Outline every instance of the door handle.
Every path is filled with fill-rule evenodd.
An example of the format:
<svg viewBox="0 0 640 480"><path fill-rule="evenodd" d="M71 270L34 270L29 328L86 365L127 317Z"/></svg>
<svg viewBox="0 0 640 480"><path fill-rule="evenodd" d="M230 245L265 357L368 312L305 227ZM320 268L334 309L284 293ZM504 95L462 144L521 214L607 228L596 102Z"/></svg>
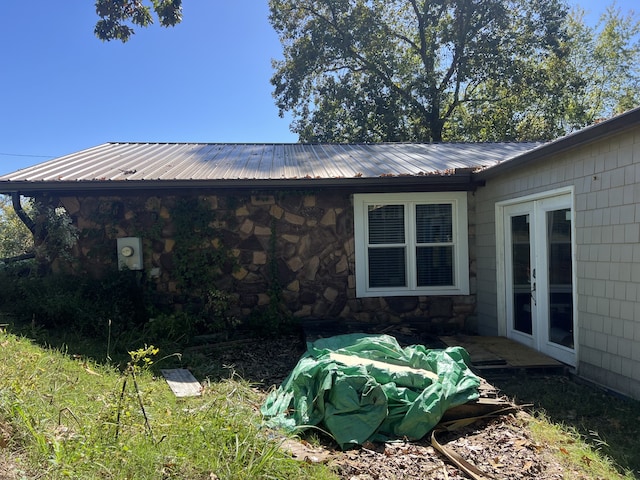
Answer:
<svg viewBox="0 0 640 480"><path fill-rule="evenodd" d="M536 278L535 269L533 269L532 274L532 280L533 280L531 284L531 298L534 305L536 305L536 299L534 293L535 295L536 289Z"/></svg>

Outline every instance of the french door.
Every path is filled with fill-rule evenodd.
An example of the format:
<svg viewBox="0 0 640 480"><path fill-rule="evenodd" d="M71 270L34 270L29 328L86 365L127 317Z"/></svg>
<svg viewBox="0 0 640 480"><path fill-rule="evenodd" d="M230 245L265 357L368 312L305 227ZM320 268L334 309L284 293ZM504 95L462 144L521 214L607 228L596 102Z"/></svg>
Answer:
<svg viewBox="0 0 640 480"><path fill-rule="evenodd" d="M506 331L508 337L570 365L575 365L576 330L575 326L573 253L574 249L572 198L571 194L560 194L511 204L503 206L505 311Z"/></svg>

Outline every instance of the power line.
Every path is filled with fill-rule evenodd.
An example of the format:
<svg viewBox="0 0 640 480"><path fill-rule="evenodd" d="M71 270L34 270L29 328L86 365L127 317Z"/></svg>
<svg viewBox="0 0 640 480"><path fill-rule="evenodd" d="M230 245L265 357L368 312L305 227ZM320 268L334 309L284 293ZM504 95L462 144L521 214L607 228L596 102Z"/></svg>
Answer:
<svg viewBox="0 0 640 480"><path fill-rule="evenodd" d="M21 157L42 158L53 158L56 156L50 155L42 155L22 154L4 153L0 153L0 156L8 156Z"/></svg>

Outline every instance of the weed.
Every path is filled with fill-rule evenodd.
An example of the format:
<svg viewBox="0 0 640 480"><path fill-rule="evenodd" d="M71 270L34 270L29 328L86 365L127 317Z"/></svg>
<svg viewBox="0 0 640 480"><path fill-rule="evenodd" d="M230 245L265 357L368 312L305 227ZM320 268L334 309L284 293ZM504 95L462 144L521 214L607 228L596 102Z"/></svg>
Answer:
<svg viewBox="0 0 640 480"><path fill-rule="evenodd" d="M21 449L28 465L21 466L23 471L38 471L41 478L59 479L66 478L142 479L175 478L264 479L268 478L315 479L336 478L327 467L297 462L279 450L278 445L264 435L257 407L261 399L250 385L235 375L215 383L206 383L201 396L187 399L176 398L163 380L153 375L157 354L156 347L151 346L131 351L129 362L123 371L57 350L46 349L10 334L0 333L0 422L10 424L13 432L11 449ZM126 378L131 386L135 374L135 385L122 396L122 384ZM113 433L119 427L118 439Z"/></svg>

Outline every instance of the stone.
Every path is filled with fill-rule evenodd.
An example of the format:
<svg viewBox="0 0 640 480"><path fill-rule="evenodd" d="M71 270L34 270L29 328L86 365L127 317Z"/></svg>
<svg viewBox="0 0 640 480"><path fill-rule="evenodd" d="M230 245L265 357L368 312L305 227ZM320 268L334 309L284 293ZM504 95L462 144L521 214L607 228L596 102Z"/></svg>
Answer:
<svg viewBox="0 0 640 480"><path fill-rule="evenodd" d="M284 209L279 206L274 204L275 205L272 205L269 212L271 216L277 219L281 219L283 217L284 213Z"/></svg>
<svg viewBox="0 0 640 480"><path fill-rule="evenodd" d="M237 217L245 217L250 215L250 213L246 206L244 206L244 205L235 210L235 216Z"/></svg>
<svg viewBox="0 0 640 480"><path fill-rule="evenodd" d="M207 203L209 207L213 210L217 210L218 208L218 199L216 195L211 195L202 198L203 202Z"/></svg>
<svg viewBox="0 0 640 480"><path fill-rule="evenodd" d="M254 251L253 254L253 259L252 261L254 265L265 265L267 262L267 256L266 252L262 251Z"/></svg>
<svg viewBox="0 0 640 480"><path fill-rule="evenodd" d="M296 256L287 261L287 265L291 271L296 272L297 272L304 267L304 263L300 257Z"/></svg>
<svg viewBox="0 0 640 480"><path fill-rule="evenodd" d="M289 212L285 212L284 217L285 221L294 225L303 225L305 222L305 218L299 215L294 214Z"/></svg>
<svg viewBox="0 0 640 480"><path fill-rule="evenodd" d="M288 290L283 290L282 293L282 298L285 304L289 309L294 310L297 308L298 300L297 292L293 292Z"/></svg>
<svg viewBox="0 0 640 480"><path fill-rule="evenodd" d="M316 199L315 195L305 195L303 199L303 206L306 207L315 207L316 203Z"/></svg>
<svg viewBox="0 0 640 480"><path fill-rule="evenodd" d="M244 280L247 284L257 284L262 285L264 282L264 278L260 275L253 272L248 272Z"/></svg>
<svg viewBox="0 0 640 480"><path fill-rule="evenodd" d="M243 280L248 274L249 273L245 268L241 267L236 271L232 273L233 277L237 280Z"/></svg>
<svg viewBox="0 0 640 480"><path fill-rule="evenodd" d="M89 220L84 217L78 217L77 222L77 227L79 230L88 229L92 229L96 228L97 225L93 222Z"/></svg>
<svg viewBox="0 0 640 480"><path fill-rule="evenodd" d="M269 295L263 293L259 293L258 296L258 305L261 306L267 305L270 303L270 299Z"/></svg>
<svg viewBox="0 0 640 480"><path fill-rule="evenodd" d="M285 287L288 288L286 289L292 292L299 292L300 288L300 282L297 280L295 280Z"/></svg>
<svg viewBox="0 0 640 480"><path fill-rule="evenodd" d="M250 235L253 231L254 227L254 223L253 221L249 219L245 219L245 220L240 227L240 231L246 235Z"/></svg>
<svg viewBox="0 0 640 480"><path fill-rule="evenodd" d="M338 295L336 299L331 306L327 314L332 317L336 317L339 316L340 312L343 311L347 303L347 298L343 295Z"/></svg>
<svg viewBox="0 0 640 480"><path fill-rule="evenodd" d="M74 215L80 211L80 204L79 200L75 197L63 197L59 199L66 210L70 215Z"/></svg>
<svg viewBox="0 0 640 480"><path fill-rule="evenodd" d="M300 238L300 240L297 245L298 245L297 249L298 255L302 256L302 257L306 256L307 253L311 244L309 235L304 235L304 236Z"/></svg>
<svg viewBox="0 0 640 480"><path fill-rule="evenodd" d="M280 237L284 240L288 242L296 244L297 243L300 241L300 236L296 235L286 234L284 234Z"/></svg>
<svg viewBox="0 0 640 480"><path fill-rule="evenodd" d="M349 258L353 257L353 256L355 252L355 246L354 239L352 238L344 242L343 247L344 250L346 254Z"/></svg>
<svg viewBox="0 0 640 480"><path fill-rule="evenodd" d="M266 227L258 225L256 225L254 230L254 234L258 236L270 236L271 234L271 228Z"/></svg>
<svg viewBox="0 0 640 480"><path fill-rule="evenodd" d="M293 313L294 318L303 318L311 316L312 312L312 310L311 305L303 305L301 309Z"/></svg>
<svg viewBox="0 0 640 480"><path fill-rule="evenodd" d="M345 272L348 268L348 264L346 255L342 255L340 259L336 265L336 274L339 274Z"/></svg>
<svg viewBox="0 0 640 480"><path fill-rule="evenodd" d="M287 243L284 247L282 251L284 258L290 258L294 257L296 253L296 249L295 244Z"/></svg>
<svg viewBox="0 0 640 480"><path fill-rule="evenodd" d="M324 226L335 226L336 222L336 213L334 209L329 209L325 214L322 219L321 218L320 224Z"/></svg>
<svg viewBox="0 0 640 480"><path fill-rule="evenodd" d="M306 263L304 271L304 278L311 281L316 279L317 271L318 273L319 265L320 261L318 256L314 256Z"/></svg>
<svg viewBox="0 0 640 480"><path fill-rule="evenodd" d="M318 301L313 307L313 315L317 317L324 317L328 311L328 307L326 303L322 301Z"/></svg>
<svg viewBox="0 0 640 480"><path fill-rule="evenodd" d="M326 288L323 294L324 298L328 300L330 302L334 302L336 299L339 293L337 290L331 287L327 287L329 288Z"/></svg>
<svg viewBox="0 0 640 480"><path fill-rule="evenodd" d="M353 236L353 215L345 213L339 214L336 221L336 233L341 236Z"/></svg>
<svg viewBox="0 0 640 480"><path fill-rule="evenodd" d="M159 212L159 217L165 220L171 219L170 218L171 216L169 210L165 207L161 207L160 211Z"/></svg>
<svg viewBox="0 0 640 480"><path fill-rule="evenodd" d="M380 300L379 297L366 297L362 299L362 307L364 310L371 311L376 311L381 308Z"/></svg>
<svg viewBox="0 0 640 480"><path fill-rule="evenodd" d="M295 194L284 194L279 199L279 204L284 210L292 212L296 212L300 210L303 200L301 195Z"/></svg>

